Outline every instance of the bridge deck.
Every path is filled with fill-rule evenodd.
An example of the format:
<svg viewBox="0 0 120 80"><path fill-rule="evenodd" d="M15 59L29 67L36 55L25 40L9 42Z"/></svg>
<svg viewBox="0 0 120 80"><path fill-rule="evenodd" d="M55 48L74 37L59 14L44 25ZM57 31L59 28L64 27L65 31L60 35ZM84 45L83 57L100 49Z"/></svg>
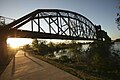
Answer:
<svg viewBox="0 0 120 80"><path fill-rule="evenodd" d="M31 38L35 39L33 38L47 39L59 39L72 40L98 40L95 38L89 38L85 37L87 38L77 36L73 36L63 35L55 34L47 33L37 32L33 32L25 30L13 30L12 32L11 30L9 37L14 37L18 38L16 37L21 38Z"/></svg>

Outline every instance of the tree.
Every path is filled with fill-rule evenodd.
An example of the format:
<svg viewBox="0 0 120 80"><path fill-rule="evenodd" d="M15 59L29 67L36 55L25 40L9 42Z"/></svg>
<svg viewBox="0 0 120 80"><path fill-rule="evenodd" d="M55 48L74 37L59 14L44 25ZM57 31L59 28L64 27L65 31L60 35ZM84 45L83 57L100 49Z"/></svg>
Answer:
<svg viewBox="0 0 120 80"><path fill-rule="evenodd" d="M48 45L49 49L49 53L53 53L55 50L55 44L52 42L51 41Z"/></svg>
<svg viewBox="0 0 120 80"><path fill-rule="evenodd" d="M107 67L107 69L110 64L111 60L111 53L110 55L111 51L110 53L111 44L110 43L102 42L94 42L91 44L90 45L88 49L88 61L87 59L88 63L89 64L96 67L97 68L103 68Z"/></svg>
<svg viewBox="0 0 120 80"><path fill-rule="evenodd" d="M30 45L28 44L27 44L23 46L22 50L26 51L24 52L28 52L32 51L32 49Z"/></svg>
<svg viewBox="0 0 120 80"><path fill-rule="evenodd" d="M35 52L39 52L39 48L38 41L37 39L34 39L32 43L32 47Z"/></svg>
<svg viewBox="0 0 120 80"><path fill-rule="evenodd" d="M117 13L117 17L116 21L118 30L120 30L120 13Z"/></svg>
<svg viewBox="0 0 120 80"><path fill-rule="evenodd" d="M118 12L117 15L116 22L118 30L120 30L120 12ZM120 9L120 6L117 8Z"/></svg>
<svg viewBox="0 0 120 80"><path fill-rule="evenodd" d="M39 53L42 55L44 55L48 53L48 48L47 41L41 40L39 40L38 44L39 42L38 47L39 47L38 50L39 48Z"/></svg>

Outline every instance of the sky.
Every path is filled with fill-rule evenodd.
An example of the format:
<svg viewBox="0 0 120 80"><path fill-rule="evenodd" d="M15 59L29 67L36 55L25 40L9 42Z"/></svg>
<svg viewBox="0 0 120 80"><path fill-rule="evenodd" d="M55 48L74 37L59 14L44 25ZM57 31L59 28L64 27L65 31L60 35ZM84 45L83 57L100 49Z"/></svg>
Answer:
<svg viewBox="0 0 120 80"><path fill-rule="evenodd" d="M108 34L113 40L119 38L120 38L120 30L117 29L117 24L115 22L115 18L117 17L116 13L120 11L117 8L118 5L120 5L120 0L0 0L0 16L3 16L12 18L17 19L37 9L59 9L68 10L79 13L80 14L86 17L95 24L97 25L101 25L103 30L105 30Z"/></svg>

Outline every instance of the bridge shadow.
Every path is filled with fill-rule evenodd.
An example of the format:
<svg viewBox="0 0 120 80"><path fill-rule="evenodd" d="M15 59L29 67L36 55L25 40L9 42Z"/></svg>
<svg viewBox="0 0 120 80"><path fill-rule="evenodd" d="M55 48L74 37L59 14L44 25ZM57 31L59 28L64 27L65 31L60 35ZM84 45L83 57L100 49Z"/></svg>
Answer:
<svg viewBox="0 0 120 80"><path fill-rule="evenodd" d="M13 60L11 64L12 64L12 68L11 75L11 80L15 79L14 78L15 70L15 64L16 58L14 54ZM40 63L29 57L31 55L27 54L27 56L25 52L24 55L24 56L32 61L42 67L44 66L40 64ZM27 65L27 64L26 63L26 65Z"/></svg>
<svg viewBox="0 0 120 80"><path fill-rule="evenodd" d="M14 54L12 65L11 77L11 80L15 79L14 78L15 68L15 56Z"/></svg>
<svg viewBox="0 0 120 80"><path fill-rule="evenodd" d="M44 66L40 64L40 63L29 57L31 55L27 54L27 56L25 52L24 55L26 57L40 66L42 67Z"/></svg>

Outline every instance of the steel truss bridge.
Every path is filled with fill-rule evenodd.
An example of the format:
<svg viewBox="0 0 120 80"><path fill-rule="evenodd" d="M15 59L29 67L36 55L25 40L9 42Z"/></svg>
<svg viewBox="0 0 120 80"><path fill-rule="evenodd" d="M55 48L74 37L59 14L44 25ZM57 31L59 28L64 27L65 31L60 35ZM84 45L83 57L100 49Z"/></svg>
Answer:
<svg viewBox="0 0 120 80"><path fill-rule="evenodd" d="M103 38L107 39L106 38L102 36L98 36L98 34L97 33L101 31L101 27L99 26L94 25L90 20L80 14L79 14L75 12L65 10L51 9L38 9L19 19L5 26L4 29L7 30L8 34L8 36L15 37L32 38L37 38L54 39L59 39L82 40L102 40ZM24 30L18 29L22 26L26 24L26 23L30 23L29 28L29 30Z"/></svg>
<svg viewBox="0 0 120 80"><path fill-rule="evenodd" d="M2 20L2 22L0 24L0 54L3 53L5 53L6 43L6 39L9 37L13 37L30 38L36 38L53 39L61 39L78 40L99 40L104 41L102 40L108 41L112 40L110 38L105 31L101 29L101 26L97 26L95 25L88 19L84 16L78 13L70 11L65 10L53 9L38 9L34 11L8 24L2 24L5 23L5 17L0 16L0 20ZM24 29L21 28L25 25L28 27ZM30 24L28 25L25 24Z"/></svg>

